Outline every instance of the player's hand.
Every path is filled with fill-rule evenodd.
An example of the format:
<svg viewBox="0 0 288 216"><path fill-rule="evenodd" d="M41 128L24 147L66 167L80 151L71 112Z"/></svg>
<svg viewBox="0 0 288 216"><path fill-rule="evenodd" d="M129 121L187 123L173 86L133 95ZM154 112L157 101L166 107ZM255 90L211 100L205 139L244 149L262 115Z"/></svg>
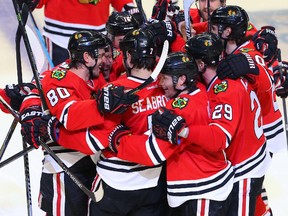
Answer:
<svg viewBox="0 0 288 216"><path fill-rule="evenodd" d="M24 83L20 84L16 84L6 85L4 90L7 96L10 100L10 105L14 110L19 111L19 110L24 98L31 92L31 90L36 88L36 86L31 83Z"/></svg>
<svg viewBox="0 0 288 216"><path fill-rule="evenodd" d="M153 113L152 116L152 131L155 136L160 139L168 141L174 145L178 145L179 141L178 137L180 132L187 126L185 121L181 116L177 115L172 111L164 107L163 107Z"/></svg>
<svg viewBox="0 0 288 216"><path fill-rule="evenodd" d="M282 98L286 98L288 95L288 62L284 61L282 61L282 65L281 69L283 70L280 70L280 66L279 65L274 68L273 69L274 78L276 89L276 95Z"/></svg>
<svg viewBox="0 0 288 216"><path fill-rule="evenodd" d="M155 20L155 22L148 24L144 27L145 31L146 29L150 31L152 33L154 41L158 46L162 46L165 40L169 40L167 41L172 42L176 39L177 33L177 28L175 23L171 21L159 21Z"/></svg>
<svg viewBox="0 0 288 216"><path fill-rule="evenodd" d="M122 86L115 86L111 84L107 86L98 91L96 95L96 100L98 108L98 109L102 114L106 113L119 114L123 113L134 103L139 100L139 96L134 94L130 95L124 92L124 87Z"/></svg>
<svg viewBox="0 0 288 216"><path fill-rule="evenodd" d="M170 19L171 18L179 13L180 9L180 7L176 4L178 4L178 0L170 0L168 6L167 11L167 15Z"/></svg>
<svg viewBox="0 0 288 216"><path fill-rule="evenodd" d="M125 135L131 135L132 133L130 129L127 126L120 124L118 125L117 125L109 135L108 139L109 143L109 147L113 152L118 153L118 148L120 140L121 137Z"/></svg>
<svg viewBox="0 0 288 216"><path fill-rule="evenodd" d="M226 78L237 79L243 76L245 76L251 74L255 75L259 75L259 69L252 58L248 53L240 53L238 54L232 54L228 55L225 59L220 62L217 68L217 73L218 77L222 80Z"/></svg>
<svg viewBox="0 0 288 216"><path fill-rule="evenodd" d="M168 4L168 0L157 0L155 5L153 7L151 18L151 19L155 19L161 21L161 20L165 20L167 14Z"/></svg>
<svg viewBox="0 0 288 216"><path fill-rule="evenodd" d="M21 132L22 135L24 139L28 144L33 146L37 149L41 145L41 141L47 143L45 142L52 141L57 141L57 125L59 124L58 120L54 117L50 116L43 116L42 110L40 106L33 106L23 110L20 114Z"/></svg>
<svg viewBox="0 0 288 216"><path fill-rule="evenodd" d="M263 54L263 57L269 68L272 64L276 59L277 57L278 47L277 49L278 44L278 40L276 36L275 29L273 26L263 26L261 29L254 34L252 39L257 50L262 54Z"/></svg>

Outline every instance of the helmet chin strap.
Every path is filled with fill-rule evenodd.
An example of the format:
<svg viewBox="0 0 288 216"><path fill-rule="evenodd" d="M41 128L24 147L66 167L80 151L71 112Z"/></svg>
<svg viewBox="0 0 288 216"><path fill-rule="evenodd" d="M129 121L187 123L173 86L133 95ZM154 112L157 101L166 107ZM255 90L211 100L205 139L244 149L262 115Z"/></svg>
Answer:
<svg viewBox="0 0 288 216"><path fill-rule="evenodd" d="M89 79L93 79L94 78L93 73L93 71L97 63L97 60L96 60L94 65L89 67L84 63L84 66L88 69L89 73Z"/></svg>
<svg viewBox="0 0 288 216"><path fill-rule="evenodd" d="M131 70L132 70L134 66L132 67L129 66L127 62L127 58L128 57L124 58L124 65L126 72L127 76L131 76Z"/></svg>
<svg viewBox="0 0 288 216"><path fill-rule="evenodd" d="M183 88L185 89L181 89L181 90L176 88L176 84L177 84L179 77L178 77L174 75L173 74L172 79L174 89L176 92L173 96L172 98L176 98L180 93L188 88L188 87Z"/></svg>

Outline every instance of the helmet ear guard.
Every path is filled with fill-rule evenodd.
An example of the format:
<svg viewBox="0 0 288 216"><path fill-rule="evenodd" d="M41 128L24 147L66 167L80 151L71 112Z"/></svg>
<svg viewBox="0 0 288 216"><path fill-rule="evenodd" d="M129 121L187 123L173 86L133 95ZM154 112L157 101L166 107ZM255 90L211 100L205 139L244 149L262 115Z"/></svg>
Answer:
<svg viewBox="0 0 288 216"><path fill-rule="evenodd" d="M173 80L173 83L176 84L180 76L185 75L186 77L186 86L189 87L196 83L197 78L199 73L197 65L195 61L192 57L189 57L186 53L180 52L175 52L173 53L169 53L164 65L161 71L162 74L171 75Z"/></svg>
<svg viewBox="0 0 288 216"><path fill-rule="evenodd" d="M157 51L157 47L153 40L153 37L150 31L137 29L138 30L133 30L127 33L119 44L120 50L122 51L124 60L124 65L127 73L130 74L132 68L129 67L127 61L127 54L128 52L131 56L131 63L133 63L134 67L142 68L146 68L150 70L154 68L155 66L156 55Z"/></svg>
<svg viewBox="0 0 288 216"><path fill-rule="evenodd" d="M145 58L156 58L156 55L157 51L156 46L153 40L153 37L150 31L143 30L137 29L139 30L133 30L127 33L123 39L119 44L120 48L120 49L123 53L124 57L125 57L127 51L131 54L134 59Z"/></svg>

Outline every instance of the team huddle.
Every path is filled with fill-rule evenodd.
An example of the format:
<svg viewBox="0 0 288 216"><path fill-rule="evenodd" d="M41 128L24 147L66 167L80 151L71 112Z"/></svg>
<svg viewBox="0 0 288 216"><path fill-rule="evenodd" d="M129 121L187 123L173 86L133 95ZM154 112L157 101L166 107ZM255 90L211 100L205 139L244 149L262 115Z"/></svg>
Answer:
<svg viewBox="0 0 288 216"><path fill-rule="evenodd" d="M69 58L56 66L39 74L41 89L36 82L8 85L0 91L1 97L20 114L21 134L26 142L37 149L46 143L77 178L89 189L96 194L96 201L87 196L45 149L40 183L39 206L48 215L83 216L189 216L193 215L218 216L263 216L274 215L268 205L263 181L274 153L282 151L286 148L286 137L281 114L276 101L277 97L286 98L288 94L288 63L280 61L278 43L274 26L265 26L258 30L250 23L248 13L237 5L226 5L226 0L210 1L208 9L206 0L196 0L197 7L189 10L190 26L185 21L187 14L177 6L177 0L157 0L153 8L151 19L146 21L145 14L130 6L122 12L114 12L108 17L104 33L90 29L82 29L69 36L68 46ZM153 75L163 63L159 76L152 80ZM92 7L96 7L99 1L88 1ZM0 108L5 112L11 111L0 104ZM29 1L34 10L37 1ZM166 45L168 40L169 44L168 54Z"/></svg>

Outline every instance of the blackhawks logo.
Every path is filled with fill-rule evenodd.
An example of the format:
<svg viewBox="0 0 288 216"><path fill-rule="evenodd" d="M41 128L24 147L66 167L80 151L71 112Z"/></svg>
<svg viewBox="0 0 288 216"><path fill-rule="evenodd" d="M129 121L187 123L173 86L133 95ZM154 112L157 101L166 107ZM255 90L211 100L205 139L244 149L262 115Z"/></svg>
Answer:
<svg viewBox="0 0 288 216"><path fill-rule="evenodd" d="M219 84L216 84L214 87L214 93L217 94L221 92L225 92L227 90L228 86L228 82L225 80L223 81Z"/></svg>
<svg viewBox="0 0 288 216"><path fill-rule="evenodd" d="M63 79L65 77L66 73L66 71L62 70L55 70L54 72L53 70L51 77L56 79L59 80Z"/></svg>
<svg viewBox="0 0 288 216"><path fill-rule="evenodd" d="M188 98L175 98L173 102L172 103L172 107L173 109L177 108L182 109L187 106L188 100Z"/></svg>
<svg viewBox="0 0 288 216"><path fill-rule="evenodd" d="M254 50L250 48L241 48L240 51L244 53L248 53L249 52Z"/></svg>

